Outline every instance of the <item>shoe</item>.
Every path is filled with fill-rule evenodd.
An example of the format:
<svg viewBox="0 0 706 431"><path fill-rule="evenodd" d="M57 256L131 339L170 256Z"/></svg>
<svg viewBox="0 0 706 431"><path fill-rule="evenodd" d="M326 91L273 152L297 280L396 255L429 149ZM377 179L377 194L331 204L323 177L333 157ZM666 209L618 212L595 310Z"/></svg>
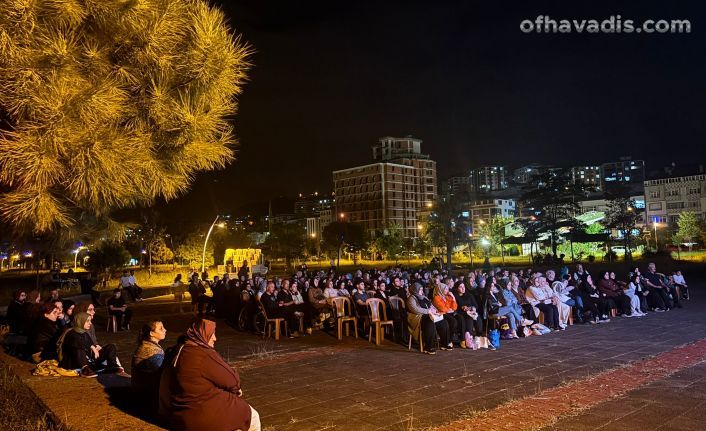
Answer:
<svg viewBox="0 0 706 431"><path fill-rule="evenodd" d="M464 341L460 341L460 348L465 349L467 348L466 342Z"/></svg>
<svg viewBox="0 0 706 431"><path fill-rule="evenodd" d="M590 322L588 323L592 324L596 324L600 323L598 319L592 319L588 321Z"/></svg>
<svg viewBox="0 0 706 431"><path fill-rule="evenodd" d="M488 343L488 349L494 351L496 350L496 348L492 343Z"/></svg>
<svg viewBox="0 0 706 431"><path fill-rule="evenodd" d="M311 335L312 333L312 328L310 327L308 328L306 328L306 333L307 335Z"/></svg>
<svg viewBox="0 0 706 431"><path fill-rule="evenodd" d="M633 317L637 317L636 315L632 314L623 314L622 317L629 317L627 318Z"/></svg>
<svg viewBox="0 0 706 431"><path fill-rule="evenodd" d="M121 366L115 366L113 367L108 367L103 370L104 373L113 374L120 374L125 372L124 368Z"/></svg>
<svg viewBox="0 0 706 431"><path fill-rule="evenodd" d="M567 325L563 324L560 323L559 325L559 329L562 330L566 330L566 326Z"/></svg>
<svg viewBox="0 0 706 431"><path fill-rule="evenodd" d="M608 323L612 320L608 318L605 318L601 320L601 323Z"/></svg>
<svg viewBox="0 0 706 431"><path fill-rule="evenodd" d="M97 373L87 367L83 367L85 368L81 369L80 374L81 377L91 378L95 378L97 377Z"/></svg>
<svg viewBox="0 0 706 431"><path fill-rule="evenodd" d="M653 310L656 312L665 312L666 310L661 308L657 308Z"/></svg>
<svg viewBox="0 0 706 431"><path fill-rule="evenodd" d="M431 355L435 355L436 353L437 352L433 349L428 350L424 351L425 354Z"/></svg>

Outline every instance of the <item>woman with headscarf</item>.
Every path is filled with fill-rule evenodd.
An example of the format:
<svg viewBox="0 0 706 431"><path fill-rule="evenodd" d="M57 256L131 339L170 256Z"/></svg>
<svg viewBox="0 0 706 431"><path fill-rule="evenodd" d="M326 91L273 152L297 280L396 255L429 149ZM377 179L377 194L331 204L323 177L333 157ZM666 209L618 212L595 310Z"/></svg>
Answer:
<svg viewBox="0 0 706 431"><path fill-rule="evenodd" d="M75 308L75 303L71 300L66 299L61 301L62 305L63 313L57 321L58 327L62 330L72 327L73 323L73 316Z"/></svg>
<svg viewBox="0 0 706 431"><path fill-rule="evenodd" d="M73 328L66 331L59 342L61 353L59 360L59 367L66 369L80 369L81 376L86 377L96 377L96 371L101 370L120 373L124 372L117 358L115 346L111 344L102 347L94 345L88 332L91 326L91 318L89 314L84 312L80 312L75 315Z"/></svg>
<svg viewBox="0 0 706 431"><path fill-rule="evenodd" d="M422 343L424 349L424 353L431 354L435 354L434 346L436 342L437 333L440 338L440 345L442 350L447 350L449 342L449 334L448 325L441 314L434 308L431 302L423 293L423 286L419 283L414 282L408 289L408 297L406 302L407 318L411 334L417 334L417 330L420 329Z"/></svg>
<svg viewBox="0 0 706 431"><path fill-rule="evenodd" d="M185 343L180 346L173 360L166 365L160 381L160 412L169 423L169 429L177 431L227 431L238 430L257 431L261 430L259 415L242 397L239 374L221 358L214 348L216 323L210 320L199 319L187 330Z"/></svg>
<svg viewBox="0 0 706 431"><path fill-rule="evenodd" d="M455 317L456 311L458 307L454 296L449 292L449 288L444 282L438 282L434 289L432 304L443 316L449 328L450 341L447 347L452 348L453 346L451 341L454 335L457 334L458 325Z"/></svg>
<svg viewBox="0 0 706 431"><path fill-rule="evenodd" d="M132 358L131 365L131 384L133 389L133 393L141 400L140 405L147 412L151 413L156 413L158 405L158 400L159 384L165 353L159 342L165 339L167 331L161 321L153 321L144 324L138 337L138 346Z"/></svg>

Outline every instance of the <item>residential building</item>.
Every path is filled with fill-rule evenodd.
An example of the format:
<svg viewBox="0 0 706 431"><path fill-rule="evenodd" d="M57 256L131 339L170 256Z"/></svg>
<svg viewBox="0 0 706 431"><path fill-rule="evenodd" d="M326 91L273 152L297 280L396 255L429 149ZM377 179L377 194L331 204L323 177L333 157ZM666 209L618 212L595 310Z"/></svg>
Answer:
<svg viewBox="0 0 706 431"><path fill-rule="evenodd" d="M666 223L670 226L674 226L681 212L688 211L695 212L700 219L706 219L706 174L684 176L658 179L644 181L646 208L646 219L648 223Z"/></svg>
<svg viewBox="0 0 706 431"><path fill-rule="evenodd" d="M531 164L513 170L513 174L512 179L513 183L520 185L528 184L537 176L541 175L549 171L555 170L559 169L551 165Z"/></svg>
<svg viewBox="0 0 706 431"><path fill-rule="evenodd" d="M600 166L583 165L585 166L575 166L570 168L569 173L572 183L574 184L583 186L592 191L602 191L601 168Z"/></svg>
<svg viewBox="0 0 706 431"><path fill-rule="evenodd" d="M609 189L618 186L635 183L640 184L646 179L645 174L645 164L643 160L633 160L629 157L622 157L619 161L615 162L603 163L600 167L600 171L601 179L604 189Z"/></svg>
<svg viewBox="0 0 706 431"><path fill-rule="evenodd" d="M469 207L469 216L472 222L473 230L476 233L480 224L490 222L495 216L510 217L516 217L516 212L517 208L516 201L512 199L487 199L483 200L478 200L470 202Z"/></svg>
<svg viewBox="0 0 706 431"><path fill-rule="evenodd" d="M452 176L447 179L444 184L444 191L450 193L454 195L463 194L470 192L470 183L471 179L470 176L456 175L458 176Z"/></svg>
<svg viewBox="0 0 706 431"><path fill-rule="evenodd" d="M336 212L342 220L359 223L373 236L391 224L399 225L405 237L412 238L417 237L417 225L420 220L420 212L435 202L437 197L436 162L429 159L429 155L421 154L421 140L412 137L402 138L383 137L373 148L373 158L377 163L340 170L333 172Z"/></svg>
<svg viewBox="0 0 706 431"><path fill-rule="evenodd" d="M506 189L508 186L508 169L504 166L484 166L471 170L470 175L470 184L473 191L480 193L486 193Z"/></svg>
<svg viewBox="0 0 706 431"><path fill-rule="evenodd" d="M333 196L329 195L321 195L317 192L308 195L300 194L294 203L294 213L298 216L305 217L309 217L317 215L324 209L332 208L335 204Z"/></svg>

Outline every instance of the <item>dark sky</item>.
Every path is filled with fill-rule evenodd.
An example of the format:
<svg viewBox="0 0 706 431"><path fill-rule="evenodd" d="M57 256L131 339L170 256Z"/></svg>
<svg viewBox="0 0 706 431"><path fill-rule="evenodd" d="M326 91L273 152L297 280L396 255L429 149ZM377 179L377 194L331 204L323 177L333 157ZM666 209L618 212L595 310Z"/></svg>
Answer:
<svg viewBox="0 0 706 431"><path fill-rule="evenodd" d="M379 137L412 135L423 140L422 150L438 162L440 179L481 164L505 164L514 167L533 162L570 165L608 161L626 155L646 159L649 168L673 161L704 161L706 122L706 22L706 3L699 1L552 1L433 1L426 2L358 1L219 1L234 27L256 50L249 82L245 87L235 121L240 144L238 160L223 171L201 175L189 194L165 207L169 211L196 211L205 218L279 195L332 190L331 171L371 161L370 147ZM546 15L556 19L604 19L619 14L625 19L690 19L691 34L527 34L520 32L520 21Z"/></svg>

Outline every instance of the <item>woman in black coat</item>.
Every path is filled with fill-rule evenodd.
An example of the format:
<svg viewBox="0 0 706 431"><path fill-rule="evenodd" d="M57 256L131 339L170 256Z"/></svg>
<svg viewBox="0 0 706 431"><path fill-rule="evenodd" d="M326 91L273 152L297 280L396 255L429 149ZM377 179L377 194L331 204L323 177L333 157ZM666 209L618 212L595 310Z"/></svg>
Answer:
<svg viewBox="0 0 706 431"><path fill-rule="evenodd" d="M104 368L102 363L106 363L105 371L112 372L123 372L124 370L119 363L115 346L110 344L101 347L94 345L88 332L91 327L91 319L90 315L84 312L79 312L74 319L74 326L65 332L60 342L61 350L59 361L59 367L67 369L80 369L81 375L85 377L96 377L96 370Z"/></svg>

